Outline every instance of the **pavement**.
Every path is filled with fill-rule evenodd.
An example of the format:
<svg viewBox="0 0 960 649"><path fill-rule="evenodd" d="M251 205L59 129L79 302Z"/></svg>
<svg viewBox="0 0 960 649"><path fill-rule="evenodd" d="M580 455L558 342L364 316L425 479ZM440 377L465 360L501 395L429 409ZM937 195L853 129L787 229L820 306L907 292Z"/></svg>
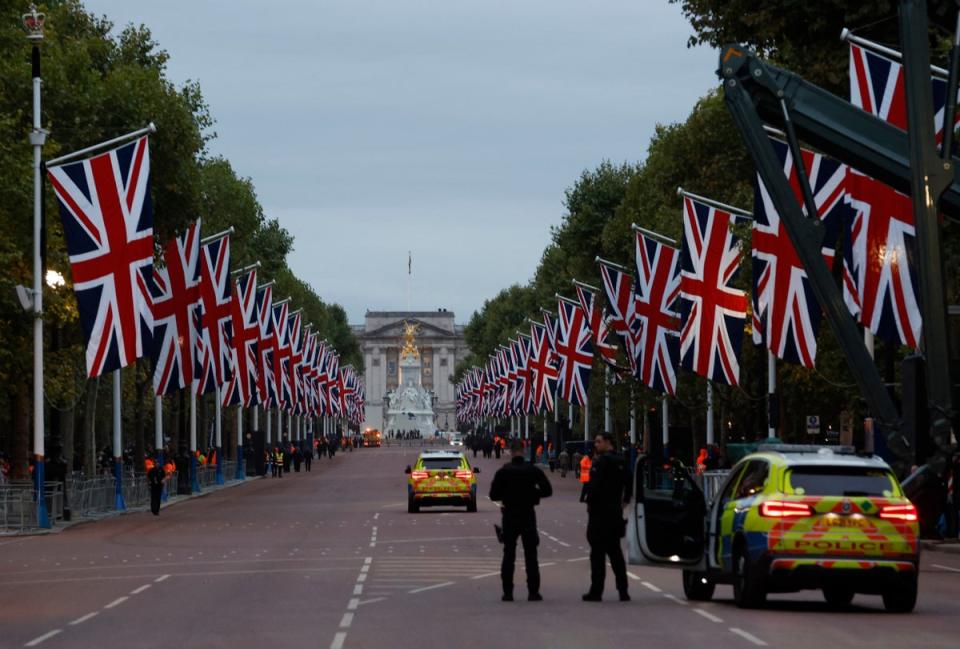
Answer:
<svg viewBox="0 0 960 649"><path fill-rule="evenodd" d="M136 647L179 648L312 647L389 649L421 646L466 647L627 647L747 649L754 647L957 647L957 620L960 615L960 556L939 550L924 550L918 610L902 615L885 613L879 597L858 596L848 610L831 610L816 591L773 596L764 610L738 610L729 587L720 586L712 603L691 603L683 599L679 573L668 569L630 566L631 602L617 602L610 575L603 603L580 602L589 580L584 533L585 515L573 475L549 474L557 492L539 507L543 603L524 600L522 560L516 569L517 602L501 603L498 573L500 552L491 527L500 518L496 507L484 497L475 515L458 509L429 508L416 515L406 513L406 465L414 463L418 446L359 450L315 461L312 472L291 473L280 479L250 479L236 487L165 507L158 518L146 511L75 526L60 534L0 540L0 647ZM481 496L500 462L477 458Z"/></svg>

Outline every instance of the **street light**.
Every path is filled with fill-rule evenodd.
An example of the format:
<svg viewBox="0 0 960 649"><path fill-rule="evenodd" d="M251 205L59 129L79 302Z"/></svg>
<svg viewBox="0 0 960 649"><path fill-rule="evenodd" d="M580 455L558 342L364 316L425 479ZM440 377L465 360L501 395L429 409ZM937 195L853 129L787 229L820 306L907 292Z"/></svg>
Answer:
<svg viewBox="0 0 960 649"><path fill-rule="evenodd" d="M65 285L66 281L63 275L56 270L48 269L45 274L45 281L48 287L54 289L59 288Z"/></svg>
<svg viewBox="0 0 960 649"><path fill-rule="evenodd" d="M42 179L41 174L42 148L47 133L41 128L41 104L40 46L44 37L45 16L37 11L35 4L31 3L28 13L22 15L22 25L32 46L32 86L33 128L28 138L33 148L34 193L33 252L33 289L32 302L34 314L34 389L33 393L34 419L33 441L35 465L34 474L37 496L37 522L39 527L47 528L51 527L44 496L44 428L43 375L42 270L41 243L41 210L42 204L41 185Z"/></svg>

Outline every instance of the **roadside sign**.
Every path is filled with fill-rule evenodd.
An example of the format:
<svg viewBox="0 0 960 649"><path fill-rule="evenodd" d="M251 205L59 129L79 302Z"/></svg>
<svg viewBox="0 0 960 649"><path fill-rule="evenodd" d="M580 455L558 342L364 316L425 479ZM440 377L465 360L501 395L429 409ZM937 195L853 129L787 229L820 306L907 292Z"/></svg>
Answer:
<svg viewBox="0 0 960 649"><path fill-rule="evenodd" d="M806 429L808 435L819 435L821 431L821 427L820 418L818 415L808 415L806 418Z"/></svg>

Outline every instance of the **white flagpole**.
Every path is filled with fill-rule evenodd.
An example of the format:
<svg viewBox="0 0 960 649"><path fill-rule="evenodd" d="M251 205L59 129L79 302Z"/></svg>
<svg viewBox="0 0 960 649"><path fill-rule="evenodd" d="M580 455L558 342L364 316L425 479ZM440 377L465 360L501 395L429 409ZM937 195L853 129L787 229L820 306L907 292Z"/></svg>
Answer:
<svg viewBox="0 0 960 649"><path fill-rule="evenodd" d="M708 445L714 443L714 416L713 393L713 389L712 382L708 381L706 394L707 402L706 441Z"/></svg>
<svg viewBox="0 0 960 649"><path fill-rule="evenodd" d="M163 448L162 396L156 394L155 399L154 417L155 415L154 445L155 451L161 453L160 463L161 463L165 460L162 456Z"/></svg>
<svg viewBox="0 0 960 649"><path fill-rule="evenodd" d="M216 459L215 478L216 484L224 484L222 472L222 441L221 390L220 386L216 384L214 393L215 401L215 439Z"/></svg>
<svg viewBox="0 0 960 649"><path fill-rule="evenodd" d="M589 441L589 421L590 417L589 400L582 408L584 424L583 432L584 434L584 440L585 442Z"/></svg>
<svg viewBox="0 0 960 649"><path fill-rule="evenodd" d="M236 416L237 437L236 454L236 460L235 479L241 480L245 479L244 459L243 436L243 406L238 404Z"/></svg>
<svg viewBox="0 0 960 649"><path fill-rule="evenodd" d="M271 417L271 411L269 408L265 408L264 411L265 423L266 421L265 430L265 443L268 448L272 442Z"/></svg>
<svg viewBox="0 0 960 649"><path fill-rule="evenodd" d="M630 441L631 445L636 445L637 438L636 417L636 412L634 398L634 386L632 382L630 385Z"/></svg>
<svg viewBox="0 0 960 649"><path fill-rule="evenodd" d="M259 406L252 406L252 429L255 431L259 431Z"/></svg>
<svg viewBox="0 0 960 649"><path fill-rule="evenodd" d="M610 381L610 370L609 366L605 366L604 399L604 432L611 433L610 393L609 389Z"/></svg>
<svg viewBox="0 0 960 649"><path fill-rule="evenodd" d="M661 401L661 408L662 446L664 451L668 450L669 440L669 405L668 396L664 394Z"/></svg>
<svg viewBox="0 0 960 649"><path fill-rule="evenodd" d="M198 382L195 380L189 389L190 393L190 422L189 426L190 438L190 467L191 493L198 493L200 489L198 476L197 447L197 406L196 389Z"/></svg>
<svg viewBox="0 0 960 649"><path fill-rule="evenodd" d="M772 351L768 351L768 437L776 437L776 428L773 424L775 417L773 410L777 406L776 399L776 356Z"/></svg>
<svg viewBox="0 0 960 649"><path fill-rule="evenodd" d="M123 470L122 459L122 447L121 392L122 388L121 375L121 370L117 369L113 373L113 437L112 442L114 458L115 498L115 510L125 510L125 504L122 487Z"/></svg>

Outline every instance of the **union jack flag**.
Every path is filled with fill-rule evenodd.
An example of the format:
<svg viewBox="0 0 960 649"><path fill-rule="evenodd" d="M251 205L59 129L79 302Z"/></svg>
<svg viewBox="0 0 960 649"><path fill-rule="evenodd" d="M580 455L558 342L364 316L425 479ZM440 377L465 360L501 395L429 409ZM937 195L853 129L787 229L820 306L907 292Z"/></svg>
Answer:
<svg viewBox="0 0 960 649"><path fill-rule="evenodd" d="M273 328L272 317L273 306L272 299L272 283L258 290L256 298L257 320L259 327L259 339L257 345L258 362L257 373L257 382L258 400L268 408L273 408L279 405L280 398L274 370L274 357L276 345L276 335Z"/></svg>
<svg viewBox="0 0 960 649"><path fill-rule="evenodd" d="M302 413L302 394L303 388L302 373L303 349L302 326L302 312L298 311L291 314L287 321L288 331L287 341L289 348L289 355L287 359L288 384L290 389L288 406L290 411L298 414Z"/></svg>
<svg viewBox="0 0 960 649"><path fill-rule="evenodd" d="M902 63L884 55L858 45L850 43L850 77L851 103L858 107L903 130L907 130L906 93ZM947 95L947 80L937 76L932 76L933 106L935 111L934 122L937 142L941 142L944 113ZM954 125L960 124L960 120L954 119Z"/></svg>
<svg viewBox="0 0 960 649"><path fill-rule="evenodd" d="M287 300L273 305L272 313L273 345L273 377L279 399L276 406L285 410L289 409L291 388L289 381L289 362L291 353L288 335L288 319L289 309Z"/></svg>
<svg viewBox="0 0 960 649"><path fill-rule="evenodd" d="M328 390L327 401L331 416L342 416L344 413L344 405L342 399L343 389L339 366L339 357L335 350L330 349L328 354L327 365L327 373L328 377L327 384Z"/></svg>
<svg viewBox="0 0 960 649"><path fill-rule="evenodd" d="M593 359L593 346L586 316L582 308L576 303L563 300L558 301L558 333L556 341L556 347L558 362L558 375L557 394L567 402L580 406L586 405L588 398L588 391Z"/></svg>
<svg viewBox="0 0 960 649"><path fill-rule="evenodd" d="M611 328L608 315L602 311L596 299L596 294L592 291L577 284L576 289L578 300L584 312L588 317L587 323L593 337L594 347L606 364L619 373L621 369L616 362L617 350L616 345L609 342L609 337Z"/></svg>
<svg viewBox="0 0 960 649"><path fill-rule="evenodd" d="M247 407L260 403L257 397L258 367L257 343L260 337L260 328L256 301L256 269L237 277L235 294L232 301L231 318L232 337L231 344L231 375L223 395L223 405L239 405Z"/></svg>
<svg viewBox="0 0 960 649"><path fill-rule="evenodd" d="M150 350L152 325L153 241L149 151L147 137L142 137L130 143L87 159L50 168L47 173L59 204L80 319L85 341L87 374L90 378L130 365Z"/></svg>
<svg viewBox="0 0 960 649"><path fill-rule="evenodd" d="M531 323L531 354L528 363L531 370L533 399L534 403L533 412L538 413L545 412L553 412L555 387L558 376L556 368L551 361L547 329L544 325L537 323Z"/></svg>
<svg viewBox="0 0 960 649"><path fill-rule="evenodd" d="M679 251L637 232L636 241L633 315L635 319L634 374L643 384L658 391L672 395L676 394L676 368L679 357L679 314L673 310L680 291Z"/></svg>
<svg viewBox="0 0 960 649"><path fill-rule="evenodd" d="M606 299L610 309L610 321L613 330L620 339L629 362L632 374L637 374L635 356L635 344L637 335L634 308L635 297L630 274L621 271L606 263L600 262L601 277Z"/></svg>
<svg viewBox="0 0 960 649"><path fill-rule="evenodd" d="M510 340L510 352L512 364L516 369L516 380L513 392L512 409L514 413L520 414L526 411L526 405L527 395L529 391L529 372L527 368L527 362L525 346L520 340Z"/></svg>
<svg viewBox="0 0 960 649"><path fill-rule="evenodd" d="M557 363L557 353L556 344L559 328L559 321L557 315L546 309L541 309L541 313L543 317L544 324L547 330L551 361L555 366Z"/></svg>
<svg viewBox="0 0 960 649"><path fill-rule="evenodd" d="M883 184L850 168L847 175L847 201L855 211L846 243L844 261L844 297L850 311L861 323L883 339L916 348L921 335L922 319L917 298L915 278L911 272L915 247L911 198Z"/></svg>
<svg viewBox="0 0 960 649"><path fill-rule="evenodd" d="M779 358L810 368L814 367L821 310L811 289L807 275L766 188L758 176L755 186L754 219L752 231L753 283L753 342L758 345L764 343ZM826 156L801 149L804 165L825 234L822 251L825 262L832 267L837 239L841 227L850 220L852 211L844 200L847 166ZM806 213L796 165L787 144L776 138L770 138L771 144L782 162L785 175L793 189L796 199Z"/></svg>
<svg viewBox="0 0 960 649"><path fill-rule="evenodd" d="M737 386L739 381L739 358L746 316L747 300L745 292L730 287L737 274L742 253L739 241L729 229L734 217L731 213L693 199L687 196L684 200L684 236L681 254L681 366L714 381Z"/></svg>
<svg viewBox="0 0 960 649"><path fill-rule="evenodd" d="M154 267L153 308L154 330L153 334L154 386L157 395L169 394L192 384L195 362L194 354L197 343L197 329L195 325L195 312L198 308L200 275L200 222L196 221L184 234L169 241L164 250L165 267Z"/></svg>
<svg viewBox="0 0 960 649"><path fill-rule="evenodd" d="M231 318L232 299L229 274L230 258L229 235L201 246L200 327L198 356L199 366L196 376L199 380L197 384L197 394L210 393L230 379L230 366L232 325Z"/></svg>
<svg viewBox="0 0 960 649"><path fill-rule="evenodd" d="M327 398L326 373L325 364L326 360L327 346L324 341L319 341L315 352L313 374L317 401L316 406L316 413L322 417L327 414Z"/></svg>
<svg viewBox="0 0 960 649"><path fill-rule="evenodd" d="M513 356L510 348L505 346L501 345L499 351L499 355L502 367L507 379L505 387L504 402L504 407L503 412L504 416L512 416L514 413L513 403L514 404L518 381L518 372L514 362Z"/></svg>

